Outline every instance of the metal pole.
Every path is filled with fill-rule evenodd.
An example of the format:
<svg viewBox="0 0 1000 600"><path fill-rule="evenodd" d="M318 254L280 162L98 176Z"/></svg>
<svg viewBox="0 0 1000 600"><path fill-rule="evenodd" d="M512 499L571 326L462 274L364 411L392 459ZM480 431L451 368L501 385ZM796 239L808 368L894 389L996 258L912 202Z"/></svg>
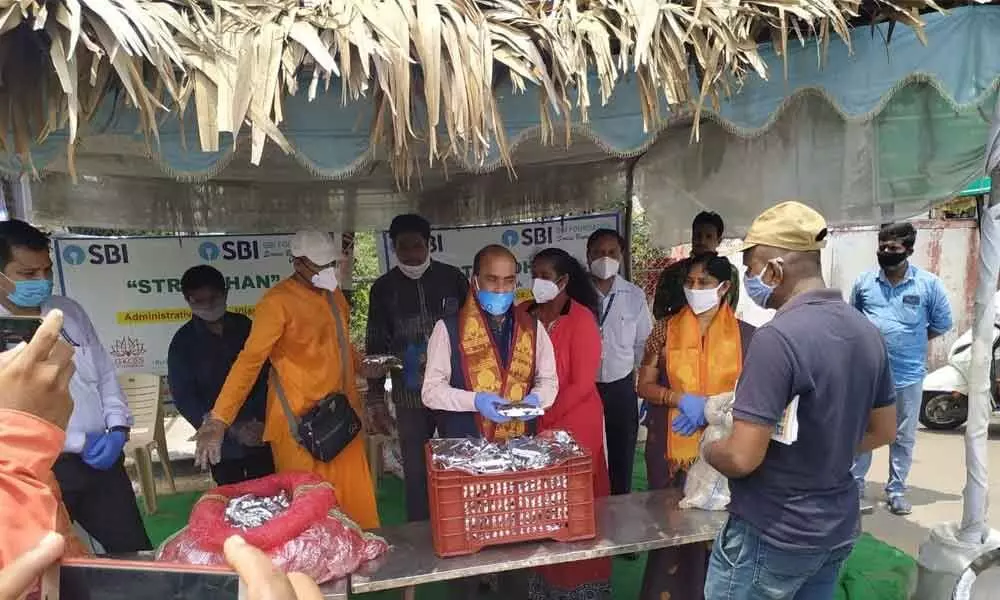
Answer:
<svg viewBox="0 0 1000 600"><path fill-rule="evenodd" d="M987 148L987 171L992 177L990 200L980 206L980 252L974 315L972 355L969 371L969 405L965 436L967 482L963 492L963 514L961 522L942 523L932 528L929 539L922 544L918 556L918 582L914 600L939 600L953 597L961 574L977 559L1000 546L1000 532L990 529L987 519L988 497L987 442L992 407L989 378L995 313L994 301L1000 269L1000 136L1000 102L997 102Z"/></svg>
<svg viewBox="0 0 1000 600"><path fill-rule="evenodd" d="M13 211L12 218L19 219L24 221L31 222L33 214L31 189L29 175L23 174L17 179L11 181Z"/></svg>
<svg viewBox="0 0 1000 600"><path fill-rule="evenodd" d="M622 235L626 242L624 268L623 276L631 282L633 256L631 247L632 243L631 237L633 228L632 224L633 214L634 174L635 168L640 159L644 156L645 151L629 161L627 166L625 183L624 214L623 216L624 224Z"/></svg>
<svg viewBox="0 0 1000 600"><path fill-rule="evenodd" d="M1000 199L1000 168L991 171L992 179L990 194L979 217L980 249L977 286L974 307L973 340L969 380L969 410L965 433L965 450L967 480L963 493L963 515L958 540L968 543L983 543L989 528L987 522L988 490L989 486L987 456L988 429L992 412L991 385L989 378L995 316L994 299L997 289L1000 254L1000 225L997 221Z"/></svg>

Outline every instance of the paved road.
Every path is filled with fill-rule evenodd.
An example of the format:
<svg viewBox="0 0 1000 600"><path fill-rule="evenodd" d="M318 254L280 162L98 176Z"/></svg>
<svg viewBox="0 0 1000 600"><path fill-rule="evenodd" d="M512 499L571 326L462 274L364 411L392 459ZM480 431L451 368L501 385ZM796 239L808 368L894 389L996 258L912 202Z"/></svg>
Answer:
<svg viewBox="0 0 1000 600"><path fill-rule="evenodd" d="M910 477L910 499L914 506L913 514L906 517L897 517L888 512L881 502L877 503L875 513L864 518L863 528L876 537L915 556L921 543L928 538L930 528L943 521L960 521L962 510L962 490L965 484L964 451L964 429L953 432L938 432L922 429L918 432L913 465ZM990 523L1000 529L1000 425L991 427L988 457L990 467ZM888 471L888 449L881 449L875 453L867 489L867 497L872 500L881 500Z"/></svg>

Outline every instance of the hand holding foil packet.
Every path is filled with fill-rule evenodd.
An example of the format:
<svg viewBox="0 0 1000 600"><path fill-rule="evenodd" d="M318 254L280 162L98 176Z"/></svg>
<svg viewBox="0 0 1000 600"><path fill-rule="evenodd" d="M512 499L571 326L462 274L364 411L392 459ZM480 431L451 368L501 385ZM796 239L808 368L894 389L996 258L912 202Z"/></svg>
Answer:
<svg viewBox="0 0 1000 600"><path fill-rule="evenodd" d="M525 404L517 403L508 403L497 407L497 412L502 415L512 419L520 419L540 417L544 415L544 409Z"/></svg>
<svg viewBox="0 0 1000 600"><path fill-rule="evenodd" d="M360 362L360 375L365 378L372 379L386 376L392 370L397 370L402 369L403 363L398 357L391 355L369 355L362 358Z"/></svg>
<svg viewBox="0 0 1000 600"><path fill-rule="evenodd" d="M584 451L573 439L570 434L564 431L551 431L534 437L528 436L497 443L481 439L466 438L458 439L433 439L429 441L435 467L448 470L458 470L472 474L490 474L541 469L559 464L569 459L585 456Z"/></svg>

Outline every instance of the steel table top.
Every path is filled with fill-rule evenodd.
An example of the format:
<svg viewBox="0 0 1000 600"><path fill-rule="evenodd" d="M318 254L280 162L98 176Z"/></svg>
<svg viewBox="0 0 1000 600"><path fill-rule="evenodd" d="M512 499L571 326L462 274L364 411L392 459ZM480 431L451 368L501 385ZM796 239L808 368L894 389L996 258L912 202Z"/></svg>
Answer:
<svg viewBox="0 0 1000 600"><path fill-rule="evenodd" d="M512 570L634 553L713 540L726 521L729 513L697 510L681 510L675 507L681 496L677 490L662 490L603 498L597 501L597 537L592 540L571 543L547 542L532 542L491 547L472 555L443 559L434 554L429 522L418 522L376 531L388 541L392 548L386 555L365 565L351 576L351 592L361 593L400 588Z"/></svg>
<svg viewBox="0 0 1000 600"><path fill-rule="evenodd" d="M348 579L344 578L336 581L327 583L320 586L322 591L324 600L347 600L349 589Z"/></svg>
<svg viewBox="0 0 1000 600"><path fill-rule="evenodd" d="M349 589L348 579L344 578L336 581L330 582L321 586L320 585L324 600L347 600ZM131 560L149 562L155 561L155 552L149 551L143 551L122 555L108 555L103 558L112 558L125 561Z"/></svg>

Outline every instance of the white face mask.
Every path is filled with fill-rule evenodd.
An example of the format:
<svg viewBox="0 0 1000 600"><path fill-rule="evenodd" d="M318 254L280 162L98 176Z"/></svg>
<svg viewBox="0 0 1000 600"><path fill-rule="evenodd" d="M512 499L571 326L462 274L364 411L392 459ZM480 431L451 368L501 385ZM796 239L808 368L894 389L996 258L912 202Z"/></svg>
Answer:
<svg viewBox="0 0 1000 600"><path fill-rule="evenodd" d="M401 263L398 264L400 271L407 277L414 280L420 279L429 268L431 260L429 255L421 265L411 266Z"/></svg>
<svg viewBox="0 0 1000 600"><path fill-rule="evenodd" d="M312 284L318 288L333 292L337 289L339 284L337 278L335 267L328 267L323 269L316 274L312 276L311 280Z"/></svg>
<svg viewBox="0 0 1000 600"><path fill-rule="evenodd" d="M590 269L591 273L600 280L606 280L611 278L618 274L620 266L619 261L609 257L603 257L590 262Z"/></svg>
<svg viewBox="0 0 1000 600"><path fill-rule="evenodd" d="M547 280L537 278L533 280L532 291L533 296L536 303L542 304L550 302L558 296L561 291L557 283Z"/></svg>
<svg viewBox="0 0 1000 600"><path fill-rule="evenodd" d="M228 307L224 301L220 304L214 305L208 308L192 308L192 313L199 318L210 323L215 323L221 320L225 314Z"/></svg>
<svg viewBox="0 0 1000 600"><path fill-rule="evenodd" d="M718 292L723 284L719 284L716 288L704 289L691 289L684 286L684 292L688 305L695 314L701 314L714 308L719 304L719 299Z"/></svg>

